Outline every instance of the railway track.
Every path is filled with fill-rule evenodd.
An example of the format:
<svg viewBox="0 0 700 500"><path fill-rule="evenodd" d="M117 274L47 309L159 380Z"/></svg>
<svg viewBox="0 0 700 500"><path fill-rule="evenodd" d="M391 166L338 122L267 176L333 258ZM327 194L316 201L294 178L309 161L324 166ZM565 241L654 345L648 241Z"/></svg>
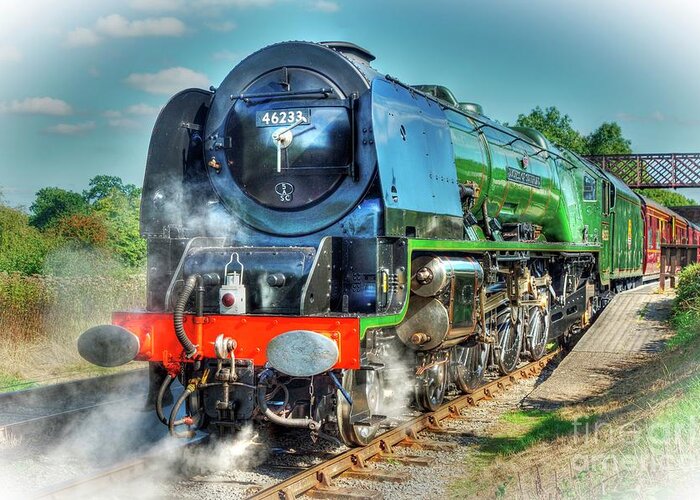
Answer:
<svg viewBox="0 0 700 500"><path fill-rule="evenodd" d="M99 409L122 404L134 398L134 394L143 392L148 370L140 369L103 376L77 380L19 391L0 394L0 439L22 439L39 433L48 444L52 435L58 435L63 428L72 422Z"/></svg>
<svg viewBox="0 0 700 500"><path fill-rule="evenodd" d="M371 491L363 492L335 487L334 479L340 476L371 480L400 482L409 479L407 475L376 470L369 467L370 462L389 461L411 465L430 465L431 459L423 457L394 454L394 447L410 447L422 449L447 450L455 448L455 444L442 441L436 441L419 437L419 433L426 431L438 434L452 434L451 430L444 426L443 422L449 419L469 419L461 414L462 410L505 391L519 380L537 376L561 351L557 349L537 361L523 366L511 374L494 380L481 387L472 393L458 397L445 403L437 411L422 414L383 433L366 446L349 450L320 464L307 469L277 484L267 488L253 495L250 500L291 500L303 495L320 498L377 499L377 494Z"/></svg>
<svg viewBox="0 0 700 500"><path fill-rule="evenodd" d="M166 450L160 448L135 458L129 459L79 478L51 486L37 493L33 498L38 499L44 499L57 500L81 498L98 498L107 496L109 498L126 498L133 495L139 496L129 484L131 480L142 477L150 473L161 464ZM206 443L210 437L202 434L184 443L173 444L167 451L173 453ZM118 491L122 487L127 489L122 492Z"/></svg>
<svg viewBox="0 0 700 500"><path fill-rule="evenodd" d="M557 349L538 361L524 365L513 373L491 381L474 392L451 400L434 412L422 414L383 433L365 447L354 448L332 457L320 464L305 469L293 476L254 494L251 499L292 499L303 495L326 498L378 498L377 493L370 490L361 491L344 489L334 486L334 479L342 476L374 481L387 481L400 482L409 479L405 473L376 470L369 466L373 462L384 461L407 465L428 466L435 460L429 457L393 453L396 447L407 447L429 450L452 450L458 445L445 441L429 440L418 435L423 432L461 435L461 431L454 432L442 424L448 419L469 419L461 414L462 409L477 405L481 401L493 398L521 380L536 376L560 353ZM163 458L163 448L142 456L124 461L80 478L52 486L39 492L34 498L59 500L69 498L98 496L106 491L117 490L137 478L149 475ZM168 451L177 450L204 444L207 436L201 436Z"/></svg>

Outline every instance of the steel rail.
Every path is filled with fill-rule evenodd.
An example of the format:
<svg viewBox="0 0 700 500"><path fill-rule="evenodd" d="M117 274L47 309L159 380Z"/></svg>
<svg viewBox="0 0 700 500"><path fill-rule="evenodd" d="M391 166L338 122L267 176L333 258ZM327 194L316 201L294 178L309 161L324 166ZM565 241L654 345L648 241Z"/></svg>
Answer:
<svg viewBox="0 0 700 500"><path fill-rule="evenodd" d="M0 425L0 438L22 438L28 435L39 433L55 432L80 417L89 415L91 412L101 408L123 404L133 400L131 396L98 403L91 404L75 408L71 408L53 413L25 419L6 424ZM47 438L46 445L50 444L50 439Z"/></svg>
<svg viewBox="0 0 700 500"><path fill-rule="evenodd" d="M489 382L471 393L456 398L447 402L434 412L426 413L381 434L366 446L351 449L323 463L305 470L279 483L265 489L248 498L252 500L290 500L313 490L333 496L332 480L340 475L350 473L360 477L363 473L370 475L366 469L366 462L392 454L393 447L404 445L429 448L435 447L435 442L419 438L418 434L423 431L442 432L450 432L441 425L442 421L450 418L461 419L461 409L477 405L479 401L491 399L497 394L505 391L520 380L536 376L560 353L560 349L556 349L539 360L523 366L512 373ZM440 443L449 448L450 443Z"/></svg>
<svg viewBox="0 0 700 500"><path fill-rule="evenodd" d="M415 418L383 433L366 446L352 449L293 476L252 496L253 499L292 499L311 491L333 495L332 480L342 474L360 476L369 475L365 463L383 457L391 457L401 462L401 456L392 454L393 448L402 445L436 449L446 449L456 446L450 443L432 441L417 437L422 431L450 433L441 425L442 421L451 418L465 418L460 415L462 409L475 405L505 391L519 380L538 375L547 364L560 353L558 348L538 361L527 364L512 373L489 382L472 393L458 397L445 403L437 411L422 414ZM135 478L147 475L163 457L163 450L159 449L114 465L105 469L56 485L51 486L34 494L32 498L59 500L103 495L106 489L127 483ZM200 444L209 438L206 434L171 449L175 451Z"/></svg>
<svg viewBox="0 0 700 500"><path fill-rule="evenodd" d="M91 393L102 392L113 389L127 383L131 380L135 382L140 378L147 377L148 372L147 368L138 368L125 370L114 373L83 378L78 378L50 384L31 387L14 391L0 392L0 405L11 404L20 405L25 401L34 399L38 396L48 399L63 397L67 394L75 394L81 392L87 392Z"/></svg>
<svg viewBox="0 0 700 500"><path fill-rule="evenodd" d="M111 466L81 477L48 487L31 496L36 499L49 499L56 500L82 498L99 498L105 496L110 497L106 488L127 484L133 479L144 476L159 466L163 459L164 450L161 448L150 451L141 456L123 461ZM193 439L172 447L169 451L176 451L202 444L209 439L209 435L201 435Z"/></svg>
<svg viewBox="0 0 700 500"><path fill-rule="evenodd" d="M47 434L45 442L49 444L51 436L72 420L88 414L98 408L121 404L131 399L134 395L124 396L132 391L140 389L147 374L146 369L138 369L97 377L75 380L13 392L0 394L0 438L20 438L37 433ZM104 394L108 394L112 397L105 401Z"/></svg>

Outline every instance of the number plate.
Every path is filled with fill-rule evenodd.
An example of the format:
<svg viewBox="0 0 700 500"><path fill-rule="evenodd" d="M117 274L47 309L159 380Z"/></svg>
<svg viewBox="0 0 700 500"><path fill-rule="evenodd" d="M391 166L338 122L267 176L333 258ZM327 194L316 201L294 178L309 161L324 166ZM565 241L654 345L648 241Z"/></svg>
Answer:
<svg viewBox="0 0 700 500"><path fill-rule="evenodd" d="M272 127L287 126L295 124L300 120L303 120L303 124L310 124L310 113L309 109L279 109L275 110L259 111L256 114L256 127Z"/></svg>

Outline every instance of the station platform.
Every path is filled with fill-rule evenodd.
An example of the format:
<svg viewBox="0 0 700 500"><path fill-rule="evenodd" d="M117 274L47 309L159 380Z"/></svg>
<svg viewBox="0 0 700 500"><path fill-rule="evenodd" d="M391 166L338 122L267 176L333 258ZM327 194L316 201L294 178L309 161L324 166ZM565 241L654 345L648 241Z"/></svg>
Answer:
<svg viewBox="0 0 700 500"><path fill-rule="evenodd" d="M673 297L673 291L659 292L658 283L653 283L617 295L548 378L536 388L523 402L523 406L550 409L582 402L606 392L630 370L636 368L662 349L671 332L667 322L670 314Z"/></svg>

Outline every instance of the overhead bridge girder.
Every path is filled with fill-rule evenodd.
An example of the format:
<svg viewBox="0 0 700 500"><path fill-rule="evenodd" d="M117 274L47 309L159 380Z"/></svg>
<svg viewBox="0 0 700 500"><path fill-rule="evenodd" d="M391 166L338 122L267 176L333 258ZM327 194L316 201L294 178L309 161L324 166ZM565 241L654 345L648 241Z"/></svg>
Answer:
<svg viewBox="0 0 700 500"><path fill-rule="evenodd" d="M652 153L646 154L612 155L590 156L585 157L590 161L620 178L628 185L633 188L667 188L700 187L700 153Z"/></svg>

